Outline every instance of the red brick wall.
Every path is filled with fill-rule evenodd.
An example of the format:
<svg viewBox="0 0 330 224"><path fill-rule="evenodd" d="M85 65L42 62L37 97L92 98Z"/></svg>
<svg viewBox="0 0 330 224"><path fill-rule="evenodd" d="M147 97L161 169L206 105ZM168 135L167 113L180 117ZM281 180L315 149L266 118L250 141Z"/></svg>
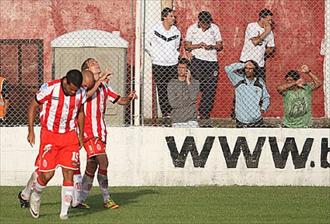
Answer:
<svg viewBox="0 0 330 224"><path fill-rule="evenodd" d="M239 60L240 55L244 40L244 35L247 23L257 21L259 11L265 7L271 9L274 15L273 18L276 24L274 32L275 37L276 51L275 57L267 61L267 83L271 98L271 106L269 111L266 116L283 116L283 108L282 97L276 92L276 86L283 81L283 78L287 71L296 68L302 64L310 65L311 69L323 80L323 56L319 54L322 39L324 36L324 15L325 11L324 0L278 0L274 1L264 0L217 0L207 1L185 0L177 0L173 3L177 12L178 25L184 36L188 26L197 21L197 16L200 11L205 10L210 11L213 16L214 22L219 25L224 43L224 51L219 54L220 66L220 76L218 85L216 102L212 114L216 117L226 117L230 114L233 95L233 88L225 74L224 70L224 66ZM313 115L319 117L324 115L324 96L323 89L319 89L313 93Z"/></svg>

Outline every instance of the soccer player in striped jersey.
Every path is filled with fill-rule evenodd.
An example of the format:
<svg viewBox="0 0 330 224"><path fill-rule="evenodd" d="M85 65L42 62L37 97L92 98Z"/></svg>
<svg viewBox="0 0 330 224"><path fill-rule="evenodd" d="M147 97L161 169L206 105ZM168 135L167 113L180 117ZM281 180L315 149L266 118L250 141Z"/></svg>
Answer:
<svg viewBox="0 0 330 224"><path fill-rule="evenodd" d="M126 97L122 97L113 90L107 82L108 77L112 74L109 70L102 73L98 62L93 58L88 58L83 62L81 70L83 71L87 69L93 73L96 81L94 88L90 91L88 93L89 98L84 106L85 119L84 134L84 147L87 153L87 161L86 170L82 180L82 191L78 200L80 203L84 203L92 186L96 169L98 168L97 178L103 197L103 204L104 208L109 208L114 209L120 206L114 202L110 195L108 188L108 178L107 174L108 162L108 158L106 152L106 140L107 134L106 125L104 119L104 115L105 113L107 100L120 105L128 105L133 100L137 98L135 91L131 91Z"/></svg>
<svg viewBox="0 0 330 224"><path fill-rule="evenodd" d="M40 175L39 168L39 163L37 160L35 163L36 167L35 171L32 173L26 185L23 190L19 192L18 197L21 208L26 208L30 207L30 206L29 202L33 187L35 185L38 175ZM87 70L86 70L82 72L83 78L83 80L82 87L86 89L86 91L87 91L93 88L95 83L94 77L93 73ZM41 155L43 152L42 153L41 149L40 150ZM37 156L37 159L39 159L39 156ZM75 190L74 193L76 192Z"/></svg>
<svg viewBox="0 0 330 224"><path fill-rule="evenodd" d="M61 196L62 200L61 206L60 219L68 219L68 209L71 203L73 191L73 172L79 168L79 151L80 147L83 143L83 135L84 115L82 105L86 100L86 90L81 87L83 78L81 72L77 70L70 70L62 79L56 80L43 84L32 101L28 113L28 133L27 140L32 145L35 143L34 122L37 110L41 106L40 118L41 126L39 155L36 161L39 164L36 164L40 173L34 186L30 199L30 212L33 218L39 218L41 195L47 184L52 178L58 166L62 167L63 179L63 183ZM79 137L76 129L79 128Z"/></svg>

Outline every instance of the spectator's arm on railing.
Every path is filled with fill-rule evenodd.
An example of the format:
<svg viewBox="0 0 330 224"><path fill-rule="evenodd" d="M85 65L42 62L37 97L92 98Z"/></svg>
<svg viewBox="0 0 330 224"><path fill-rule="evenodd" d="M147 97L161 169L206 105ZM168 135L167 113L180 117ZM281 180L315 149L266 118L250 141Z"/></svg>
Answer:
<svg viewBox="0 0 330 224"><path fill-rule="evenodd" d="M235 73L236 70L241 69L245 67L245 64L243 63L234 63L232 64L231 64L227 66L225 66L225 70L229 79L232 83L234 85L236 85L239 81L243 79L244 77L241 76Z"/></svg>

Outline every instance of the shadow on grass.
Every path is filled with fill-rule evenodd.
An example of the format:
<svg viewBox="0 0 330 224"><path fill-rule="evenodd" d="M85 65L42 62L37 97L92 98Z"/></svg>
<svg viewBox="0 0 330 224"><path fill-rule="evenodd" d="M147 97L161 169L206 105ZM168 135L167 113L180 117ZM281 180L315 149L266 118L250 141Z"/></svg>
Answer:
<svg viewBox="0 0 330 224"><path fill-rule="evenodd" d="M129 204L135 203L139 203L139 198L143 197L145 195L156 194L160 193L159 192L152 189L142 189L144 190L139 190L128 192L123 192L111 193L111 197L112 197L114 201L120 205L119 209L122 207L124 207ZM95 194L95 193L90 195L87 199L87 203L90 207L90 209L76 209L70 208L69 212L69 216L72 217L79 217L88 215L93 213L106 211L104 207L103 209L103 198L101 193ZM51 206L56 204L60 207L62 202L58 201L54 201L56 202L47 202L42 204L42 206ZM58 213L48 212L40 215L44 217L58 215ZM97 188L96 186L94 190L98 190Z"/></svg>

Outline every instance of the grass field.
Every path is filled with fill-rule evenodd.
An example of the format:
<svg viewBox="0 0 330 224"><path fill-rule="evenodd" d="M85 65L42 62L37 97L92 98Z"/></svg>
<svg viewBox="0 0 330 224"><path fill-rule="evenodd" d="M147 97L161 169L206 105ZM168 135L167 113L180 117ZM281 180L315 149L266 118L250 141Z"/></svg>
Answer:
<svg viewBox="0 0 330 224"><path fill-rule="evenodd" d="M0 223L44 223L121 223L125 224L136 223L185 223L189 224L220 223L281 223L299 224L330 223L330 188L324 187L258 187L236 186L225 187L207 186L203 187L115 187L111 189L113 198L122 206L116 210L103 210L101 195L98 188L94 187L87 202L92 208L88 210L82 210L70 209L70 219L62 222L59 218L60 202L60 187L48 187L42 196L40 218L36 220L31 217L28 209L20 209L17 198L17 194L21 187L0 187Z"/></svg>

